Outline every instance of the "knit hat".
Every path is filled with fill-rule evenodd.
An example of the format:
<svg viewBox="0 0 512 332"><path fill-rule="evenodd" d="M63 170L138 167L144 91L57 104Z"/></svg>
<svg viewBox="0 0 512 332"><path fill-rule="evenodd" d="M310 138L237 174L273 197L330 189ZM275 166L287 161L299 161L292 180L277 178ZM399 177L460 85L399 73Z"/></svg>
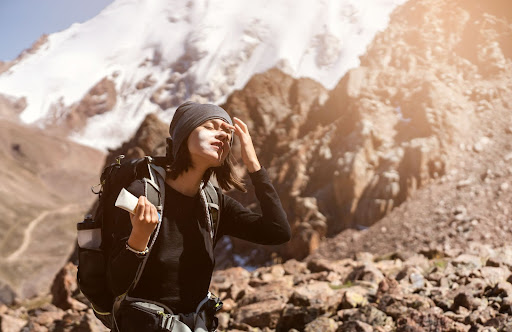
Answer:
<svg viewBox="0 0 512 332"><path fill-rule="evenodd" d="M177 108L170 125L169 131L172 141L172 150L173 160L175 160L179 149L183 142L190 134L193 130L206 121L213 119L220 119L231 125L233 125L231 118L225 110L217 105L209 104L201 104L189 101L184 103Z"/></svg>

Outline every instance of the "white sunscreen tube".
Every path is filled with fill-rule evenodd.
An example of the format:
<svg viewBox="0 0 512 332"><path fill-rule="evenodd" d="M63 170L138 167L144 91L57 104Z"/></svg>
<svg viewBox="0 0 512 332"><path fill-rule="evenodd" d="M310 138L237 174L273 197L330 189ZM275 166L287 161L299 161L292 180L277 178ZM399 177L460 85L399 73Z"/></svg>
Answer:
<svg viewBox="0 0 512 332"><path fill-rule="evenodd" d="M125 189L123 188L120 193L115 203L115 206L125 210L129 212L130 213L135 214L135 209L138 203L138 198Z"/></svg>

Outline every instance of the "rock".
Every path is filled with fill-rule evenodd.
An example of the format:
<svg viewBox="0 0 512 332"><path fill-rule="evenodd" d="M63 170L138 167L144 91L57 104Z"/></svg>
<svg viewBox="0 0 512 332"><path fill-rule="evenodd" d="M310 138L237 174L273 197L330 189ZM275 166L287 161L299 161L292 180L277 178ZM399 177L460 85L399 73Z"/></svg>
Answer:
<svg viewBox="0 0 512 332"><path fill-rule="evenodd" d="M53 283L51 288L52 298L52 303L59 308L66 310L72 308L75 310L86 310L88 306L78 301L71 296L78 292L78 287L76 278L77 272L77 266L69 262L56 276Z"/></svg>
<svg viewBox="0 0 512 332"><path fill-rule="evenodd" d="M469 324L473 326L477 324L485 324L493 318L497 316L497 312L493 309L489 307L485 307L485 308L477 310L472 312L466 317L465 322L467 324Z"/></svg>
<svg viewBox="0 0 512 332"><path fill-rule="evenodd" d="M419 310L412 310L408 316L409 317L402 317L397 320L397 331L423 331L427 330L442 331L466 331L470 328L467 325L456 322L448 318L443 316L439 313L432 310L421 311Z"/></svg>
<svg viewBox="0 0 512 332"><path fill-rule="evenodd" d="M288 300L293 291L293 281L292 276L286 276L282 278L271 283L265 284L260 286L253 290L246 292L244 296L237 301L237 306L243 306L259 302L264 302L268 301L275 300L282 302L283 304L288 302Z"/></svg>
<svg viewBox="0 0 512 332"><path fill-rule="evenodd" d="M358 252L357 254L356 252L355 260L361 262L366 262L373 263L374 261L374 255L368 252Z"/></svg>
<svg viewBox="0 0 512 332"><path fill-rule="evenodd" d="M282 266L284 270L287 275L292 275L305 274L310 272L307 267L307 264L303 262L298 261L294 259L290 259L285 262Z"/></svg>
<svg viewBox="0 0 512 332"><path fill-rule="evenodd" d="M263 328L263 327L276 328L280 315L285 306L284 302L280 300L269 300L267 301L254 303L239 307L233 316L234 321L238 323L244 323L254 327L258 327Z"/></svg>
<svg viewBox="0 0 512 332"><path fill-rule="evenodd" d="M345 323L344 323L340 326L336 332L370 332L374 331L371 325L365 323L360 321L350 321Z"/></svg>
<svg viewBox="0 0 512 332"><path fill-rule="evenodd" d="M498 296L502 298L511 297L512 295L512 285L509 281L505 282L502 281L497 283L494 287L490 287L485 293L486 296Z"/></svg>
<svg viewBox="0 0 512 332"><path fill-rule="evenodd" d="M215 271L212 277L212 291L217 294L223 292L227 292L226 298L230 298L236 301L244 295L246 291L250 291L250 287L248 286L250 278L250 273L246 270L240 267L235 267L220 271Z"/></svg>
<svg viewBox="0 0 512 332"><path fill-rule="evenodd" d="M492 286L500 282L505 281L506 281L509 276L511 275L509 270L507 268L501 267L495 267L485 266L480 269L481 275L484 280L490 285Z"/></svg>
<svg viewBox="0 0 512 332"><path fill-rule="evenodd" d="M384 276L381 271L379 271L373 263L366 263L354 268L351 273L347 276L346 281L354 281L358 280L367 281L377 284L384 278Z"/></svg>
<svg viewBox="0 0 512 332"><path fill-rule="evenodd" d="M381 327L387 330L392 330L395 328L395 324L392 318L388 316L383 312L376 308L374 305L370 304L371 305L366 305L357 310L353 309L344 309L341 316L339 311L338 314L343 322L352 321L360 321L368 324L374 327Z"/></svg>
<svg viewBox="0 0 512 332"><path fill-rule="evenodd" d="M16 298L16 294L9 285L5 284L1 281L0 282L0 303L10 305L14 304Z"/></svg>
<svg viewBox="0 0 512 332"><path fill-rule="evenodd" d="M224 312L219 312L221 313L217 313L216 316L218 319L218 328L221 330L225 330L228 328L229 324L230 316L228 313Z"/></svg>
<svg viewBox="0 0 512 332"><path fill-rule="evenodd" d="M332 332L336 332L338 327L338 325L334 320L334 319L326 317L318 317L318 318L307 324L304 329L304 332L315 332L319 331Z"/></svg>
<svg viewBox="0 0 512 332"><path fill-rule="evenodd" d="M106 332L111 331L103 325L95 316L92 310L93 309L89 309L86 314L82 319L80 325L80 329L92 332Z"/></svg>
<svg viewBox="0 0 512 332"><path fill-rule="evenodd" d="M297 287L296 288L290 297L289 302L297 306L312 307L319 308L320 313L335 309L341 301L343 294L343 292L339 290L335 290L325 282L315 282Z"/></svg>
<svg viewBox="0 0 512 332"><path fill-rule="evenodd" d="M235 309L237 305L236 304L234 300L230 298L228 298L222 300L223 304L222 309L223 312L230 312L234 309Z"/></svg>
<svg viewBox="0 0 512 332"><path fill-rule="evenodd" d="M5 332L18 332L22 331L22 329L27 323L27 321L23 319L17 317L13 317L6 314L0 314L0 331Z"/></svg>
<svg viewBox="0 0 512 332"><path fill-rule="evenodd" d="M361 287L352 287L348 289L344 292L342 300L340 306L343 309L348 309L352 308L361 307L368 303L367 297L368 291Z"/></svg>
<svg viewBox="0 0 512 332"><path fill-rule="evenodd" d="M451 261L451 264L458 268L462 268L475 269L482 267L482 260L480 257L472 255L466 254L462 254Z"/></svg>
<svg viewBox="0 0 512 332"><path fill-rule="evenodd" d="M65 314L65 312L54 306L48 306L44 308L44 310L37 314L37 316L32 321L32 322L45 327L50 328L57 321L62 320Z"/></svg>
<svg viewBox="0 0 512 332"><path fill-rule="evenodd" d="M277 330L282 330L287 331L291 329L296 329L300 331L304 331L305 325L312 321L316 318L321 315L320 309L313 307L295 306L292 304L287 304L284 309L282 313L277 326Z"/></svg>
<svg viewBox="0 0 512 332"><path fill-rule="evenodd" d="M455 311L461 306L470 310L473 310L479 307L481 303L478 298L476 298L469 294L464 293L460 293L455 296L452 308L453 311Z"/></svg>

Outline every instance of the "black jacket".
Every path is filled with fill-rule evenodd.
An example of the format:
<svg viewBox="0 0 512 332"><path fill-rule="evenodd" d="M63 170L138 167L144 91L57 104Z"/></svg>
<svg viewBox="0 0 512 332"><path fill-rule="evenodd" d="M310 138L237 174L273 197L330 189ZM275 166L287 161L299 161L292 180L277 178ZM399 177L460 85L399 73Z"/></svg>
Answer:
<svg viewBox="0 0 512 332"><path fill-rule="evenodd" d="M130 295L164 303L174 311L183 313L194 311L197 304L207 294L215 262L211 238L206 226L206 212L198 195L192 198L182 195L166 184L165 204L161 229L150 255L142 276L137 286ZM238 201L220 192L219 203L221 210L216 242L224 235L229 235L255 243L273 245L289 241L291 233L287 219L278 196L264 168L250 175L263 214L255 213L241 205ZM124 293L130 285L143 259L125 248L131 229L131 223L127 213L121 224L117 226L109 264L109 280L116 295Z"/></svg>

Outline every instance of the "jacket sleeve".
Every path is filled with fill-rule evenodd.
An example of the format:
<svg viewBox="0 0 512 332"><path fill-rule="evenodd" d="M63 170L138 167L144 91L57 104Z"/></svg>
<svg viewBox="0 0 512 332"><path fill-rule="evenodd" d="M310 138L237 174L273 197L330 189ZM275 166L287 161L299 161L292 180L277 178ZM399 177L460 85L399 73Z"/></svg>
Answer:
<svg viewBox="0 0 512 332"><path fill-rule="evenodd" d="M134 279L138 269L143 260L144 256L139 256L132 252L126 249L126 244L131 232L131 223L128 212L124 211L120 211L117 215L117 217L113 241L108 264L108 278L113 294L117 296L126 292Z"/></svg>
<svg viewBox="0 0 512 332"><path fill-rule="evenodd" d="M252 182L255 188L255 193L260 204L262 213L260 214L253 212L231 197L224 195L221 210L221 218L219 226L219 231L220 235L229 235L252 242L260 244L271 245L281 244L290 240L291 232L287 217L277 193L271 182L266 170L262 167L259 171L249 174Z"/></svg>

